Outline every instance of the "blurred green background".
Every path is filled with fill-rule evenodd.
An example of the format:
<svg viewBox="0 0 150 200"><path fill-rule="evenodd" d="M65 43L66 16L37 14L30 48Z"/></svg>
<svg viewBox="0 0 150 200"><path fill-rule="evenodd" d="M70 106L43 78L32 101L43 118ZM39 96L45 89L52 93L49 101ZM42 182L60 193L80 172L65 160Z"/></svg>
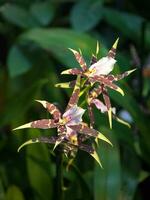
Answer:
<svg viewBox="0 0 150 200"><path fill-rule="evenodd" d="M52 147L40 144L31 145L25 148L19 153L17 153L17 147L30 138L42 135L50 135L54 133L54 130L47 130L43 131L33 130L24 130L12 132L12 129L27 122L42 118L49 117L43 108L33 100L38 99L44 99L57 104L62 110L67 102L72 90L65 90L53 87L55 83L73 80L73 77L67 76L60 76L60 72L68 68L78 66L73 54L66 48L81 49L86 60L89 64L90 56L95 51L97 39L100 43L100 52L99 57L107 55L107 51L119 35L120 41L117 52L117 64L114 70L116 74L135 67L139 69L119 84L125 90L125 96L123 97L115 92L110 91L113 106L117 107L117 111L118 115L131 123L131 129L114 121L113 122L113 130L109 130L107 116L101 114L95 109L96 119L96 128L105 134L114 144L113 148L101 142L98 150L104 169L102 170L93 160L89 155L83 152L79 152L74 163L77 166L72 168L69 172L64 171L64 187L65 200L147 200L150 195L150 53L150 11L149 1L131 0L46 0L24 0L1 0L0 3L0 200L53 200L57 196L55 175L56 177L55 157L51 151Z"/></svg>

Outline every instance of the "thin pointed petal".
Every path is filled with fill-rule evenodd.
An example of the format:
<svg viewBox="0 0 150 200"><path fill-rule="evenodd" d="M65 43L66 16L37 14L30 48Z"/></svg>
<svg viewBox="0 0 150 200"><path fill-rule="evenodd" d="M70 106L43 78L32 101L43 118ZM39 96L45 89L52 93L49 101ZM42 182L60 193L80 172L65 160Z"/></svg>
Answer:
<svg viewBox="0 0 150 200"><path fill-rule="evenodd" d="M110 142L110 140L106 138L103 134L99 132L99 133L97 137L97 138L106 142L112 146L114 145Z"/></svg>
<svg viewBox="0 0 150 200"><path fill-rule="evenodd" d="M77 51L71 48L67 48L74 54L79 53Z"/></svg>
<svg viewBox="0 0 150 200"><path fill-rule="evenodd" d="M115 90L121 94L123 97L124 95L124 91L119 87L116 89Z"/></svg>
<svg viewBox="0 0 150 200"><path fill-rule="evenodd" d="M112 112L111 107L108 111L108 117L109 121L110 129L112 129Z"/></svg>
<svg viewBox="0 0 150 200"><path fill-rule="evenodd" d="M94 152L90 154L93 158L97 161L101 168L103 168L98 155L95 150Z"/></svg>
<svg viewBox="0 0 150 200"><path fill-rule="evenodd" d="M129 128L131 128L131 125L127 122L121 119L116 116L113 118L120 123L124 124L125 125Z"/></svg>
<svg viewBox="0 0 150 200"><path fill-rule="evenodd" d="M83 71L86 71L87 70L87 66L85 61L82 56L82 52L81 55L79 52L69 48L69 51L70 49L73 53L76 59Z"/></svg>
<svg viewBox="0 0 150 200"><path fill-rule="evenodd" d="M39 138L35 139L31 139L27 141L20 146L17 151L19 152L24 146L35 143L39 143L40 141L37 139Z"/></svg>
<svg viewBox="0 0 150 200"><path fill-rule="evenodd" d="M43 120L38 120L25 124L14 129L13 130L23 129L28 128L35 128L46 129L53 128L57 127L57 123L54 122L54 120L46 119L41 119Z"/></svg>
<svg viewBox="0 0 150 200"><path fill-rule="evenodd" d="M66 111L71 108L71 107L76 105L78 102L80 90L80 82L81 78L82 77L78 76L76 82L72 95L70 98L70 99L67 106Z"/></svg>
<svg viewBox="0 0 150 200"><path fill-rule="evenodd" d="M137 70L137 68L135 68L135 69L127 71L128 75L129 75L133 72Z"/></svg>
<svg viewBox="0 0 150 200"><path fill-rule="evenodd" d="M115 49L117 49L118 44L119 40L119 37L118 37L112 47Z"/></svg>
<svg viewBox="0 0 150 200"><path fill-rule="evenodd" d="M13 131L21 129L30 128L32 127L32 122L25 124L14 129L13 130Z"/></svg>
<svg viewBox="0 0 150 200"><path fill-rule="evenodd" d="M63 141L61 140L57 140L55 143L54 147L53 148L53 152L55 150L58 145Z"/></svg>
<svg viewBox="0 0 150 200"><path fill-rule="evenodd" d="M46 101L40 100L34 100L42 104L44 108L46 108L48 112L52 115L54 119L58 120L61 116L61 113L57 107L53 104Z"/></svg>
<svg viewBox="0 0 150 200"><path fill-rule="evenodd" d="M96 51L96 55L98 55L99 51L99 42L97 40Z"/></svg>
<svg viewBox="0 0 150 200"><path fill-rule="evenodd" d="M75 86L76 80L73 81L62 83L55 84L55 87L64 88L73 88Z"/></svg>
<svg viewBox="0 0 150 200"><path fill-rule="evenodd" d="M114 75L114 80L117 81L122 79L126 77L136 70L137 70L136 67L135 69L127 71L124 72L124 73L116 75L115 77Z"/></svg>
<svg viewBox="0 0 150 200"><path fill-rule="evenodd" d="M117 39L108 53L108 57L115 58L117 46L118 44L119 38L117 38Z"/></svg>
<svg viewBox="0 0 150 200"><path fill-rule="evenodd" d="M67 74L78 75L82 75L83 73L80 69L76 68L72 68L74 69L69 69L62 72L60 73L63 74Z"/></svg>
<svg viewBox="0 0 150 200"><path fill-rule="evenodd" d="M46 108L46 103L48 103L44 100L36 100L34 101L38 102L43 105L44 108Z"/></svg>

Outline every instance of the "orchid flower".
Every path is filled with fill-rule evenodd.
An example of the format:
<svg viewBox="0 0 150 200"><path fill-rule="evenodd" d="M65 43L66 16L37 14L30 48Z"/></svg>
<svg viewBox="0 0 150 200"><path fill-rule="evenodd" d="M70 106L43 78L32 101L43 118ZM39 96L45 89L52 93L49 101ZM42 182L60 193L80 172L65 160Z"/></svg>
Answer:
<svg viewBox="0 0 150 200"><path fill-rule="evenodd" d="M41 142L54 144L54 150L58 145L62 144L64 148L64 152L66 155L70 154L78 149L84 150L85 151L89 153L100 165L101 167L101 163L97 154L92 144L90 145L86 145L82 142L89 138L93 138L100 139L112 145L110 141L101 133L94 129L88 127L87 123L82 122L82 115L84 114L85 110L80 107L77 106L80 90L80 76L78 76L74 88L72 95L69 101L66 109L64 113L62 114L58 108L53 104L46 101L40 100L35 100L38 102L42 104L44 108L46 108L48 112L52 115L53 119L44 119L38 120L25 124L14 129L15 130L27 128L38 128L42 129L57 128L58 135L55 137L41 137L33 139L30 140L26 142L19 147L18 151L24 146L33 143L39 143ZM79 136L82 135L82 137Z"/></svg>
<svg viewBox="0 0 150 200"><path fill-rule="evenodd" d="M89 84L91 89L92 86L94 86L94 90L88 92L87 99L88 105L88 109L91 122L91 127L93 127L94 121L94 116L92 112L92 104L93 104L102 112L107 112L109 120L110 128L112 128L112 111L110 99L108 94L107 89L108 88L112 89L120 93L124 96L124 93L122 89L113 82L115 82L120 80L132 73L135 69L127 71L121 74L115 75L110 74L110 73L113 69L116 62L115 58L117 45L118 45L118 40L120 39L117 39L110 50L109 51L107 56L102 58L99 60L97 59L97 55L99 51L99 46L97 42L96 55L92 55L91 63L89 69L87 66L85 61L80 53L74 50L70 49L73 53L74 54L76 59L81 67L81 69L76 68L63 71L62 74L66 74L79 75L79 74L83 77L81 78L86 80L83 82L87 84L87 88ZM75 81L72 81L72 82L56 84L56 87L61 87L68 88L72 87L75 83ZM105 105L97 99L96 98L101 94L102 94L104 101ZM95 83L99 84L97 90L94 85ZM80 95L84 93L84 89L83 91ZM115 117L115 119L119 119L117 118ZM121 120L117 120L120 121L121 123ZM85 90L86 92L86 87Z"/></svg>

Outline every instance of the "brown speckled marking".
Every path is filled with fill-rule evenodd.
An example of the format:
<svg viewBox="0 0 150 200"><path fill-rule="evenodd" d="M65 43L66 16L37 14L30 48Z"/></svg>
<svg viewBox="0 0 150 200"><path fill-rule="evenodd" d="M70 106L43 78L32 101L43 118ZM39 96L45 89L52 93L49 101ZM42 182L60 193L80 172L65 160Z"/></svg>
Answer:
<svg viewBox="0 0 150 200"><path fill-rule="evenodd" d="M78 52L74 54L77 61L80 65L83 71L86 71L87 70L87 66L83 58L80 53L78 53Z"/></svg>
<svg viewBox="0 0 150 200"><path fill-rule="evenodd" d="M97 98L102 92L102 86L100 84L98 87L93 89L90 93L90 96L93 100L93 98Z"/></svg>
<svg viewBox="0 0 150 200"><path fill-rule="evenodd" d="M99 83L106 85L104 86L110 87L110 88L115 90L118 89L118 86L114 84L106 78L99 76L95 76L89 79L89 81L93 83L96 82L101 82Z"/></svg>
<svg viewBox="0 0 150 200"><path fill-rule="evenodd" d="M79 145L79 149L80 149L87 152L87 153L92 154L94 153L94 147L93 149L92 145L81 144Z"/></svg>
<svg viewBox="0 0 150 200"><path fill-rule="evenodd" d="M85 123L81 123L83 124L70 126L69 127L78 132L82 133L86 135L86 134L93 137L97 137L98 133L95 129L89 128Z"/></svg>
<svg viewBox="0 0 150 200"><path fill-rule="evenodd" d="M70 74L75 75L82 75L84 73L79 69L75 68L70 70Z"/></svg>
<svg viewBox="0 0 150 200"><path fill-rule="evenodd" d="M93 110L93 106L91 105L89 105L88 108L88 112L90 120L90 128L93 128L93 126L95 122Z"/></svg>
<svg viewBox="0 0 150 200"><path fill-rule="evenodd" d="M80 89L76 89L73 93L71 97L70 98L67 108L68 109L77 104L79 97Z"/></svg>
<svg viewBox="0 0 150 200"><path fill-rule="evenodd" d="M103 93L103 99L104 97L105 104L108 110L111 108L111 104L109 96L106 90L104 88L102 95Z"/></svg>
<svg viewBox="0 0 150 200"><path fill-rule="evenodd" d="M46 107L47 109L50 113L50 115L51 113L54 118L55 119L59 119L61 116L61 114L59 110L55 105L48 102L46 102Z"/></svg>
<svg viewBox="0 0 150 200"><path fill-rule="evenodd" d="M127 71L123 73L115 76L115 81L121 80L122 79L128 76L129 75L128 71Z"/></svg>
<svg viewBox="0 0 150 200"><path fill-rule="evenodd" d="M94 55L92 55L90 63L90 66L96 63L97 61L97 57Z"/></svg>
<svg viewBox="0 0 150 200"><path fill-rule="evenodd" d="M116 53L116 49L112 47L108 53L108 57L115 58Z"/></svg>
<svg viewBox="0 0 150 200"><path fill-rule="evenodd" d="M31 123L31 127L34 128L39 128L44 129L53 128L57 127L57 124L53 121L55 120L43 119L41 120L34 121Z"/></svg>

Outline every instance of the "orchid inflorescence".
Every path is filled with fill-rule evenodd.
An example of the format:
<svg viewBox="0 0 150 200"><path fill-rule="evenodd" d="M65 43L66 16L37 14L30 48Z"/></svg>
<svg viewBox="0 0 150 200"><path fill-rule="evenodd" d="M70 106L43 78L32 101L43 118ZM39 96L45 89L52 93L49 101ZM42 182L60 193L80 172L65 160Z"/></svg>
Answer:
<svg viewBox="0 0 150 200"><path fill-rule="evenodd" d="M98 139L102 140L112 145L112 143L101 133L93 128L95 123L94 119L93 106L94 106L102 112L100 113L108 113L108 116L110 128L112 128L112 116L119 122L124 124L130 126L128 123L117 117L115 112L115 108L112 108L107 88L112 89L124 95L123 90L114 83L120 80L132 73L135 69L127 71L122 74L117 75L109 74L113 69L116 62L115 57L118 40L117 39L105 58L104 57L99 60L97 58L99 51L99 46L97 42L96 55L93 54L91 60L90 67L88 68L80 50L80 52L70 49L73 53L75 57L81 68L75 68L63 71L61 74L69 74L77 76L76 80L70 82L64 83L59 83L55 85L56 87L67 88L73 88L73 91L66 108L63 114L59 109L53 104L43 100L35 100L38 102L52 115L52 119L44 119L38 120L25 124L14 129L14 130L28 128L35 128L44 129L57 128L57 135L49 137L43 136L29 140L21 145L18 149L19 150L26 145L36 143L45 143L54 144L54 149L61 144L64 154L69 157L75 157L76 153L79 149L84 151L90 154L99 164L102 167L100 160L96 151L95 144L98 143ZM87 107L90 121L90 125L82 121L82 116L85 112L85 109L77 105L79 104L79 100L82 95L85 95L84 101L81 105L85 104ZM102 102L99 98L101 94L105 102Z"/></svg>

